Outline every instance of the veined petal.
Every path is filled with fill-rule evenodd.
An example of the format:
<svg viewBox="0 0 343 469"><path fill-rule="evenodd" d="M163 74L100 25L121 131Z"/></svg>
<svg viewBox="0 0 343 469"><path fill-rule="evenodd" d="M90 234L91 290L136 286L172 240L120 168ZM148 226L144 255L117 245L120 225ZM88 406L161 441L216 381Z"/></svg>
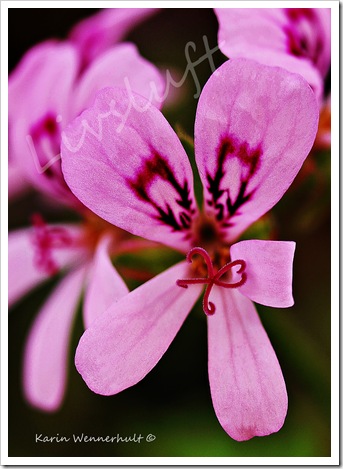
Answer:
<svg viewBox="0 0 343 469"><path fill-rule="evenodd" d="M140 55L135 45L126 43L111 48L96 59L84 73L75 91L74 100L74 104L75 116L85 109L93 104L96 92L105 87L122 87L141 95L145 97L159 108L163 103L163 97L165 85L164 81L160 73L156 67L142 57Z"/></svg>
<svg viewBox="0 0 343 469"><path fill-rule="evenodd" d="M9 233L8 244L8 300L10 306L31 290L49 278L51 278L51 274L45 267L38 248L35 242L35 228L26 228ZM64 247L54 248L50 258L57 270L59 270L83 261L86 253L84 248L71 245L67 245ZM80 231L79 227L70 225L51 225L50 228L57 228L62 229L71 240L77 239L80 235Z"/></svg>
<svg viewBox="0 0 343 469"><path fill-rule="evenodd" d="M72 87L77 76L79 64L76 51L72 45L65 43L61 44L50 41L39 45L33 48L27 53L9 78L9 144L14 162L21 168L25 175L36 188L52 195L62 202L76 203L75 199L66 186L60 169L60 134L63 127L70 120L70 100L72 96Z"/></svg>
<svg viewBox="0 0 343 469"><path fill-rule="evenodd" d="M323 79L328 71L331 59L330 52L330 10L322 8L276 8L250 9L220 8L215 10L219 23L218 44L224 54L231 58L243 57L253 59L266 65L279 66L291 72L301 74L308 82L315 91L320 102L323 89Z"/></svg>
<svg viewBox="0 0 343 469"><path fill-rule="evenodd" d="M247 278L245 283L237 289L241 293L256 302L267 306L278 307L291 307L294 303L292 292L292 271L295 246L295 242L252 240L242 241L231 246L230 251L232 261L236 259L243 259L246 263L245 273Z"/></svg>
<svg viewBox="0 0 343 469"><path fill-rule="evenodd" d="M161 358L174 338L199 295L201 290L201 286L196 285L186 290L176 285L177 279L185 277L188 270L187 264L183 262L176 265L142 285L109 308L87 329L81 338L76 352L75 365L90 389L98 394L107 395L115 394L139 382L156 364Z"/></svg>
<svg viewBox="0 0 343 469"><path fill-rule="evenodd" d="M58 409L63 400L67 375L67 360L72 323L81 292L85 273L83 268L70 273L61 282L43 306L36 319L30 332L26 345L24 359L24 389L27 400L34 406L46 411L54 411Z"/></svg>
<svg viewBox="0 0 343 469"><path fill-rule="evenodd" d="M72 30L69 37L72 42L78 47L83 60L84 65L88 64L114 44L121 40L135 25L158 11L156 8L107 8L78 23Z"/></svg>
<svg viewBox="0 0 343 469"><path fill-rule="evenodd" d="M282 427L287 411L287 393L281 369L276 356L252 302L235 290L225 291L214 286L212 298L216 306L216 313L208 318L209 378L213 405L220 424L229 435L236 440L241 441L248 440L255 436L263 436L276 432Z"/></svg>
<svg viewBox="0 0 343 469"><path fill-rule="evenodd" d="M221 226L228 242L231 242L250 225L275 205L289 187L301 167L313 144L318 125L318 106L314 95L309 86L300 75L292 74L280 68L265 66L246 59L232 59L221 66L211 77L205 86L199 100L195 126L195 151L197 163L204 188L205 209L214 215Z"/></svg>
<svg viewBox="0 0 343 469"><path fill-rule="evenodd" d="M62 138L62 168L67 183L76 196L90 209L109 222L132 233L186 251L189 247L189 240L192 222L196 215L197 211L193 188L192 170L187 156L178 138L161 113L145 98L121 89L108 88L99 92L93 107L81 114L65 131Z"/></svg>
<svg viewBox="0 0 343 469"><path fill-rule="evenodd" d="M85 327L87 329L94 320L114 303L129 293L128 288L112 264L108 251L111 240L111 238L104 236L98 244L94 257L93 265L90 271L90 279L86 290L83 309L83 316Z"/></svg>

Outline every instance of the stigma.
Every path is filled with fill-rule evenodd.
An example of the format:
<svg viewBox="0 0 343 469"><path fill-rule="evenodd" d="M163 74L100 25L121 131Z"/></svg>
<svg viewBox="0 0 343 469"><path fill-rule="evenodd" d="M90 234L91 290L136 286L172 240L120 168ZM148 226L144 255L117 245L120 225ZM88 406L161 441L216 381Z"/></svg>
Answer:
<svg viewBox="0 0 343 469"><path fill-rule="evenodd" d="M207 285L205 291L203 299L203 310L206 315L213 315L216 309L215 305L209 300L210 293L214 285L224 288L229 289L237 288L241 286L246 282L247 276L245 271L246 267L246 262L240 259L228 263L215 272L215 270L211 259L207 251L200 247L193 247L188 253L186 258L188 262L192 263L194 255L200 255L203 259L207 267L207 277L198 277L182 279L177 279L176 284L183 288L188 288L189 285L200 284ZM220 280L223 276L237 266L239 266L235 273L242 275L239 281L232 283Z"/></svg>

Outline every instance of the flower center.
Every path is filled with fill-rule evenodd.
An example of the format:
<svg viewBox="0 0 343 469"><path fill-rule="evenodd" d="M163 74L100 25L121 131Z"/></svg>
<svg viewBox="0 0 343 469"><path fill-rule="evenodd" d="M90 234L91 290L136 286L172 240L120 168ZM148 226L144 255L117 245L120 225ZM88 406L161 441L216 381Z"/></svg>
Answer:
<svg viewBox="0 0 343 469"><path fill-rule="evenodd" d="M192 246L202 246L209 254L211 256L216 258L222 249L218 249L219 246L225 246L224 236L216 219L210 216L205 213L201 213L199 217L195 220L193 225L192 242ZM219 264L218 259L215 259L215 262Z"/></svg>
<svg viewBox="0 0 343 469"><path fill-rule="evenodd" d="M236 260L226 264L215 273L212 261L206 250L200 247L193 247L188 253L186 258L188 262L192 262L193 256L197 254L203 258L207 266L208 277L179 279L176 282L179 287L188 288L189 285L198 284L202 284L207 285L203 299L203 310L206 315L213 315L216 309L215 305L209 301L209 296L214 285L230 289L239 287L245 283L247 277L245 272L246 264L244 260ZM233 270L231 269L239 265L239 269L235 272L242 275L239 281L231 283L220 280L225 274Z"/></svg>

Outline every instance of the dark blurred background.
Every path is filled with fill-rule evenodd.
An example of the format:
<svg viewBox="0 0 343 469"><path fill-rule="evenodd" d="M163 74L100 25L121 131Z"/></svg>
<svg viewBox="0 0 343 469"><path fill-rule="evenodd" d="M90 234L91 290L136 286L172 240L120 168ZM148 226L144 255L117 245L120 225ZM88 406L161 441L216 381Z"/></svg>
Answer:
<svg viewBox="0 0 343 469"><path fill-rule="evenodd" d="M206 319L198 304L188 318L173 343L156 367L137 385L113 397L104 397L93 394L86 386L74 367L72 353L83 330L80 310L77 316L71 347L68 391L63 407L54 414L47 414L28 406L23 397L21 382L22 359L24 342L35 315L54 285L52 281L28 295L11 311L9 321L9 456L195 456L240 456L259 457L330 456L330 167L330 155L327 151L315 154L316 172L304 180L302 172L290 190L273 210L271 217L277 239L297 241L294 269L294 288L295 306L285 310L256 306L282 366L289 396L289 410L284 427L276 434L239 443L231 439L219 425L212 407L207 374L207 352ZM218 25L212 9L165 9L136 27L126 39L137 44L142 55L159 66L179 70L182 76L187 64L184 51L189 40L195 43L194 61L205 53L203 36L207 37L210 47L216 47ZM95 12L91 9L9 9L9 69L13 69L26 51L37 42L53 37L63 39L77 21ZM55 443L43 444L35 443L35 433L49 436L78 434L122 436L155 434L156 440L150 443ZM37 210L46 211L48 220L72 218L74 214L58 211L51 214L42 203L39 195L33 192L9 206L10 229L28 225L30 214ZM166 115L173 126L180 128L192 136L197 101L193 96L196 91L193 80L189 79L183 87L182 99L175 109L167 108ZM209 63L205 61L196 68L200 84L204 84L211 74ZM219 51L213 56L216 67L227 60Z"/></svg>

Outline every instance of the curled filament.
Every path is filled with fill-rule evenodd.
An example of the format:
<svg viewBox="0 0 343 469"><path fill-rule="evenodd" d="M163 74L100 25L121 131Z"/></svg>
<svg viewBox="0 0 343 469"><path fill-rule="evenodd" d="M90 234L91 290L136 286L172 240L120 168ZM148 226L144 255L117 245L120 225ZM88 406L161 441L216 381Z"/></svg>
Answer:
<svg viewBox="0 0 343 469"><path fill-rule="evenodd" d="M194 278L178 279L176 283L179 286L183 288L188 288L189 285L198 284L202 284L207 285L203 299L203 310L206 315L213 315L216 309L215 305L209 300L209 296L214 285L225 288L237 288L243 285L246 281L247 276L245 271L246 267L246 262L243 260L236 260L226 264L214 274L213 264L209 255L206 250L200 247L193 247L188 253L186 258L188 262L192 262L193 256L197 254L202 256L207 266L208 273L207 277ZM241 274L241 278L238 282L232 283L221 281L220 278L235 266L240 266L236 273Z"/></svg>

